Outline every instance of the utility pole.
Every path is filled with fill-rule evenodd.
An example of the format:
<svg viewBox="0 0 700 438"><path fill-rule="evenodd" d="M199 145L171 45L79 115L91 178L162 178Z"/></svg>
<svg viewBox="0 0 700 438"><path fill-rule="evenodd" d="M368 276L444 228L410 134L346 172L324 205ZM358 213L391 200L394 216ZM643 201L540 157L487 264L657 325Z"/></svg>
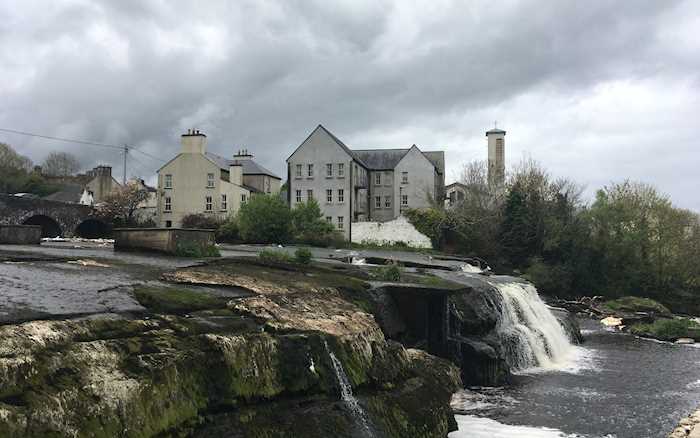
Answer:
<svg viewBox="0 0 700 438"><path fill-rule="evenodd" d="M124 156L123 169L123 178L122 182L123 188L126 184L127 167L127 163L128 145L124 144L123 149Z"/></svg>

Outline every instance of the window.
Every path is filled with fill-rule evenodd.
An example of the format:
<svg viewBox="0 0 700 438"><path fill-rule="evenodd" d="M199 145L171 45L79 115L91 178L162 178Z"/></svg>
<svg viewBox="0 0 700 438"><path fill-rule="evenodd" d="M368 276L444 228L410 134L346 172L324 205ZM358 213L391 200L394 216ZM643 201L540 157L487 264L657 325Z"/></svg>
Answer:
<svg viewBox="0 0 700 438"><path fill-rule="evenodd" d="M391 196L386 196L385 199L385 208L391 208L392 198Z"/></svg>
<svg viewBox="0 0 700 438"><path fill-rule="evenodd" d="M297 178L301 178L302 176L302 166L301 164L297 164L296 167L296 176Z"/></svg>
<svg viewBox="0 0 700 438"><path fill-rule="evenodd" d="M172 211L172 206L171 197L165 197L164 204L164 211L168 212Z"/></svg>
<svg viewBox="0 0 700 438"><path fill-rule="evenodd" d="M344 189L338 189L338 203L343 203L344 201Z"/></svg>
<svg viewBox="0 0 700 438"><path fill-rule="evenodd" d="M205 196L205 211L209 212L212 211L212 206L213 208L212 201L212 196Z"/></svg>
<svg viewBox="0 0 700 438"><path fill-rule="evenodd" d="M496 159L500 162L502 162L504 158L504 149L503 140L502 138L498 138L497 140L496 138Z"/></svg>
<svg viewBox="0 0 700 438"><path fill-rule="evenodd" d="M165 223L165 227L168 228L172 227L172 222L171 220L167 220Z"/></svg>
<svg viewBox="0 0 700 438"><path fill-rule="evenodd" d="M307 201L311 201L313 198L313 191L312 189L308 189L307 192Z"/></svg>
<svg viewBox="0 0 700 438"><path fill-rule="evenodd" d="M221 197L221 210L223 211L227 210L227 196L226 194L222 194Z"/></svg>
<svg viewBox="0 0 700 438"><path fill-rule="evenodd" d="M208 173L207 176L207 188L213 188L214 186L214 173Z"/></svg>
<svg viewBox="0 0 700 438"><path fill-rule="evenodd" d="M380 196L376 196L375 199L375 208L379 209L380 207L381 209L381 198Z"/></svg>
<svg viewBox="0 0 700 438"><path fill-rule="evenodd" d="M332 217L330 216L326 216L326 218L325 218L327 223L332 223Z"/></svg>
<svg viewBox="0 0 700 438"><path fill-rule="evenodd" d="M302 201L302 191L300 190L296 190L296 201L297 203L301 203Z"/></svg>
<svg viewBox="0 0 700 438"><path fill-rule="evenodd" d="M307 172L307 176L310 178L312 178L314 175L314 165L312 164L308 164Z"/></svg>
<svg viewBox="0 0 700 438"><path fill-rule="evenodd" d="M245 194L241 194L241 202L242 204L246 203L247 199L247 195Z"/></svg>
<svg viewBox="0 0 700 438"><path fill-rule="evenodd" d="M375 173L375 185L381 185L382 175L380 172L376 172L378 173Z"/></svg>
<svg viewBox="0 0 700 438"><path fill-rule="evenodd" d="M328 177L332 177L333 175L333 165L332 163L328 163L327 165L326 163L326 176Z"/></svg>
<svg viewBox="0 0 700 438"><path fill-rule="evenodd" d="M338 225L337 223L337 228L341 230L344 228L344 218L343 216L339 216L337 217Z"/></svg>
<svg viewBox="0 0 700 438"><path fill-rule="evenodd" d="M326 202L328 203L332 203L333 201L333 193L332 189L327 189L326 192Z"/></svg>
<svg viewBox="0 0 700 438"><path fill-rule="evenodd" d="M402 172L402 184L408 184L408 172Z"/></svg>
<svg viewBox="0 0 700 438"><path fill-rule="evenodd" d="M169 189L173 188L172 187L172 175L170 174L166 174L164 178L164 188Z"/></svg>
<svg viewBox="0 0 700 438"><path fill-rule="evenodd" d="M402 206L408 206L408 195L401 195L401 202Z"/></svg>
<svg viewBox="0 0 700 438"><path fill-rule="evenodd" d="M338 163L338 173L337 171L338 177L344 177L344 163Z"/></svg>

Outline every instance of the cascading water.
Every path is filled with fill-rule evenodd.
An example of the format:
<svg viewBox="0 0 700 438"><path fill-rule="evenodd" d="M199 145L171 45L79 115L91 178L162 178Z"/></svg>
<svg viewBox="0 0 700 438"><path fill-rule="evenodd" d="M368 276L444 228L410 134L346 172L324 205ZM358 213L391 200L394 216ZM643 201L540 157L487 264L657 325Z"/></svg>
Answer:
<svg viewBox="0 0 700 438"><path fill-rule="evenodd" d="M563 365L571 355L573 347L561 324L540 298L534 286L525 283L509 282L490 282L496 288L502 297L502 315L496 331L502 342L505 358L512 370L519 371L534 368L551 369Z"/></svg>
<svg viewBox="0 0 700 438"><path fill-rule="evenodd" d="M370 438L374 436L368 422L367 414L352 393L352 387L341 363L330 349L326 341L324 339L324 345L332 364L340 390L341 399L345 404L350 412L355 417L360 428L363 436Z"/></svg>

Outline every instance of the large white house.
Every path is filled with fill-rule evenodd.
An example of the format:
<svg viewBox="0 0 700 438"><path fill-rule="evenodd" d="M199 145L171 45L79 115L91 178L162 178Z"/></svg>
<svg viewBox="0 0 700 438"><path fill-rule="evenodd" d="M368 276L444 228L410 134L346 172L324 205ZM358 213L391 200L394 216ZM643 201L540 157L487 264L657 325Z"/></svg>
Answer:
<svg viewBox="0 0 700 438"><path fill-rule="evenodd" d="M289 185L288 198L290 207L312 198L316 199L327 221L332 223L349 239L353 222L364 221L388 221L396 218L407 208L429 207L433 202L442 203L444 198L444 173L445 163L443 151L422 151L415 145L408 148L394 149L352 150L324 127L319 124L287 160Z"/></svg>
<svg viewBox="0 0 700 438"><path fill-rule="evenodd" d="M182 225L182 219L189 214L205 214L222 219L231 214L236 214L242 204L254 193L278 193L280 186L280 178L252 160L252 155L240 152L229 159L207 152L207 136L197 130L189 130L181 138L181 152L158 170L157 207L157 222L159 227L178 227Z"/></svg>

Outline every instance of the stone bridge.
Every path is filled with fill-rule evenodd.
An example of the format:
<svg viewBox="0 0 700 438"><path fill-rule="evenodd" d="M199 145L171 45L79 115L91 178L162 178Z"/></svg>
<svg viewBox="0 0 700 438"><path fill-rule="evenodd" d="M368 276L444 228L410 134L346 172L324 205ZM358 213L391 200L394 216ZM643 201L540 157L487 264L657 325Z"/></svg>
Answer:
<svg viewBox="0 0 700 438"><path fill-rule="evenodd" d="M108 236L110 230L108 225L94 216L94 209L90 206L31 198L23 198L10 195L0 194L0 224L17 224L40 225L42 229L42 237L70 237L75 236L92 238Z"/></svg>

